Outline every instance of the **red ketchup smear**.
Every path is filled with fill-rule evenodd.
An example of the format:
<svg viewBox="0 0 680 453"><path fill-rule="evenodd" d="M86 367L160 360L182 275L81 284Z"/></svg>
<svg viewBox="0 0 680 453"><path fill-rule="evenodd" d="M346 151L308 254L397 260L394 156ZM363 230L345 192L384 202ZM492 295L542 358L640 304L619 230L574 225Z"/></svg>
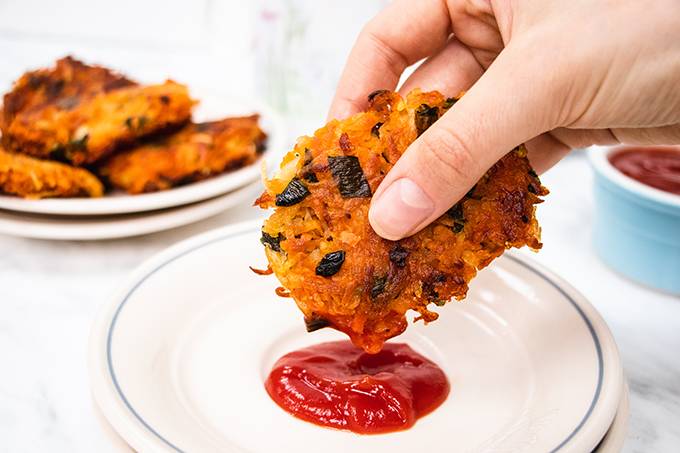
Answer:
<svg viewBox="0 0 680 453"><path fill-rule="evenodd" d="M680 149L664 148L633 148L616 152L609 156L609 161L613 166L626 175L640 182L652 187L675 194L680 195Z"/></svg>
<svg viewBox="0 0 680 453"><path fill-rule="evenodd" d="M347 430L362 434L372 434L403 430L413 426L418 418L431 412L443 403L449 393L450 387L446 376L438 366L404 344L387 343L378 354L368 354L352 345L348 340L324 343L295 351L285 355L276 362L265 383L266 389L273 400L286 411L301 419L323 426Z"/></svg>

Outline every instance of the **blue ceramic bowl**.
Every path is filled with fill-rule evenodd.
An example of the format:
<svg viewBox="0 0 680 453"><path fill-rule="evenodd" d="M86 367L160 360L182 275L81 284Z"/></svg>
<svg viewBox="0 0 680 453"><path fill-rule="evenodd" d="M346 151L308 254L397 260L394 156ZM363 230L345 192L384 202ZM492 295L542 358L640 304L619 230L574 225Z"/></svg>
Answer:
<svg viewBox="0 0 680 453"><path fill-rule="evenodd" d="M587 151L595 174L594 188L595 204L595 217L593 238L595 251L605 263L617 271L640 283L668 292L680 295L680 196L662 191L643 184L625 175L612 166L608 159L608 155L626 147L593 147Z"/></svg>

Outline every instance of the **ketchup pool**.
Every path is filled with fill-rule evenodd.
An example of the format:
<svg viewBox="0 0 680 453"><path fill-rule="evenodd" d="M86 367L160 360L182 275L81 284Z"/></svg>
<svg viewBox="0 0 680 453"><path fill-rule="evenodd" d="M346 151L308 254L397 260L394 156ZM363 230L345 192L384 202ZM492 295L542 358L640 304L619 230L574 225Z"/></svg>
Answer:
<svg viewBox="0 0 680 453"><path fill-rule="evenodd" d="M450 391L449 383L443 371L434 363L404 344L388 342L378 354L368 354L348 341L338 341L319 344L286 354L275 363L265 383L265 387L271 398L282 408L298 418L323 426L347 430L362 434L373 434L404 430L414 425L417 419L431 412L443 403Z"/></svg>
<svg viewBox="0 0 680 453"><path fill-rule="evenodd" d="M613 153L609 157L610 163L622 173L646 185L675 194L680 195L680 149L674 148L646 147L629 148Z"/></svg>

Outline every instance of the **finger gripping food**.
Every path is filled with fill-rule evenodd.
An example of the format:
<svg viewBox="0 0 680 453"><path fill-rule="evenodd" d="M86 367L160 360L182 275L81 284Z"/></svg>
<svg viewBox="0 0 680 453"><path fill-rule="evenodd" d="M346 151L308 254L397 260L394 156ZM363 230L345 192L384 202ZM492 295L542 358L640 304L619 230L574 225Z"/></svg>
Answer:
<svg viewBox="0 0 680 453"><path fill-rule="evenodd" d="M310 137L300 137L294 149L285 156L277 174L265 183L266 190L256 202L261 208L276 208L262 227L262 242L271 267L283 286L288 290L303 313L309 330L330 326L347 333L355 344L370 352L380 351L384 341L403 332L407 326L405 314L410 310L417 312L417 320L434 321L439 316L431 308L465 297L469 282L477 272L509 248L527 246L540 249L540 229L535 217L535 206L547 192L529 165L524 146L511 151L486 172L470 192L444 215L415 235L397 242L382 239L372 229L367 218L371 197L385 176L409 145L456 102L436 92L422 92L415 90L404 99L391 91L380 91L370 97L368 110L342 121L333 120Z"/></svg>
<svg viewBox="0 0 680 453"><path fill-rule="evenodd" d="M149 134L182 124L189 120L194 102L190 97L186 87L171 81L156 85L142 86L106 68L86 65L70 57L57 60L55 67L30 72L21 77L4 97L1 127L3 144L8 150L23 153L46 159L50 158L69 161L75 165L91 164L113 152L117 148Z"/></svg>
<svg viewBox="0 0 680 453"><path fill-rule="evenodd" d="M0 193L5 193L35 199L54 197L100 197L103 193L103 185L95 176L85 169L72 167L58 162L44 161L30 157L7 152L0 147Z"/></svg>

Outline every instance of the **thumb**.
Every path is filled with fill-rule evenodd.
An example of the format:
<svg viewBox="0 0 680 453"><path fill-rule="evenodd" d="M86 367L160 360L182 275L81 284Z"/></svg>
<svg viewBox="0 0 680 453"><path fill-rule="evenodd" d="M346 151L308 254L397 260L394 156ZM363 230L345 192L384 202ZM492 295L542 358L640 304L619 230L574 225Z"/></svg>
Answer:
<svg viewBox="0 0 680 453"><path fill-rule="evenodd" d="M464 96L409 147L384 179L374 196L369 214L369 220L376 233L387 239L397 240L415 233L443 214L465 194L493 164L514 147L554 127L557 120L557 110L551 103L557 91L554 78L546 77L546 72L533 70L526 62L525 53L511 50L508 46L497 58L484 74Z"/></svg>

